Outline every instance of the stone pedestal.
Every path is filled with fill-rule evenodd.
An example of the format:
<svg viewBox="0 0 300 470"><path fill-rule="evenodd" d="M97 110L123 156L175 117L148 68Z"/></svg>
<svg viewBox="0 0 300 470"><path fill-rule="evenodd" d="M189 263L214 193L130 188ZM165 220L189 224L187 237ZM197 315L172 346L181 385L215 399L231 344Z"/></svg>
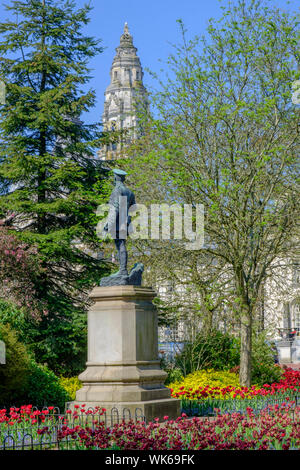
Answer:
<svg viewBox="0 0 300 470"><path fill-rule="evenodd" d="M126 285L124 286L96 287L90 295L94 302L88 313L88 357L87 368L78 378L83 382L83 386L76 394L76 401L68 404L68 408L73 408L75 404L86 404L86 407L100 406L106 409L108 413L114 408L118 409L121 417L124 409L128 410L134 418L136 409L150 421L157 417L161 420L166 414L171 418L177 418L180 414L180 401L170 398L170 390L163 385L167 374L160 369L158 354L158 336L157 313L152 301L157 294L150 288Z"/></svg>

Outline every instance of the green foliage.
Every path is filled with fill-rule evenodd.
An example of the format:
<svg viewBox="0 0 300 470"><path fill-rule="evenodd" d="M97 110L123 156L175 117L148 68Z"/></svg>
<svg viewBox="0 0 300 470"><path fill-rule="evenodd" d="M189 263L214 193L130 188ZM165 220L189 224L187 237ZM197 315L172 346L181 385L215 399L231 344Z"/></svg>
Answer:
<svg viewBox="0 0 300 470"><path fill-rule="evenodd" d="M23 390L23 403L33 404L35 406L42 407L46 405L49 406L58 406L62 412L65 408L65 403L71 399L70 395L61 384L59 378L50 370L46 366L38 364L35 361L31 361L27 383Z"/></svg>
<svg viewBox="0 0 300 470"><path fill-rule="evenodd" d="M31 331L27 338L30 349L34 352L37 362L45 364L58 375L72 376L82 371L86 362L87 352L87 316L81 312L69 310L64 311L60 310L60 314L59 319L54 319L47 317L43 318L41 322L30 322Z"/></svg>
<svg viewBox="0 0 300 470"><path fill-rule="evenodd" d="M47 367L36 363L29 353L26 347L19 341L17 333L13 330L9 324L0 324L0 339L6 344L6 364L0 366L0 402L1 406L6 406L26 404L42 407L47 404L48 405L58 406L61 410L64 410L65 402L71 399L67 390L62 386L58 377Z"/></svg>
<svg viewBox="0 0 300 470"><path fill-rule="evenodd" d="M251 383L261 386L265 384L271 384L279 381L282 374L282 369L277 365L273 363L266 362L262 359L259 363L255 362L251 367Z"/></svg>
<svg viewBox="0 0 300 470"><path fill-rule="evenodd" d="M46 316L36 319L28 314L28 311L17 306L12 302L0 298L0 324L9 324L15 331L18 338L26 347L38 363L45 364L58 375L73 376L83 370L86 361L87 351L87 319L85 315L75 310L68 312L68 316L60 316L60 321L51 320Z"/></svg>
<svg viewBox="0 0 300 470"><path fill-rule="evenodd" d="M201 369L228 370L235 366L239 363L239 342L231 335L223 333L217 330L213 330L209 333L204 331L200 331L193 342L186 344L181 354L176 357L176 365L181 371L184 376Z"/></svg>
<svg viewBox="0 0 300 470"><path fill-rule="evenodd" d="M22 337L22 333L25 328L26 330L27 311L19 307L13 302L9 300L4 299L0 297L0 325L5 324L9 324L14 331L17 332L19 340L24 343L24 338Z"/></svg>
<svg viewBox="0 0 300 470"><path fill-rule="evenodd" d="M1 405L12 404L19 400L21 398L23 390L27 383L28 375L30 367L30 357L25 347L18 339L16 332L7 324L6 325L0 324L0 339L5 343L6 349L6 364L0 364L0 401Z"/></svg>
<svg viewBox="0 0 300 470"><path fill-rule="evenodd" d="M279 366L274 363L274 356L276 353L276 349L274 345L267 341L265 334L261 333L261 334L254 336L253 341L252 356L251 373L251 382L260 386L262 386L265 384L270 384L274 382L278 382L281 376L283 371Z"/></svg>
<svg viewBox="0 0 300 470"><path fill-rule="evenodd" d="M168 374L168 375L164 383L165 385L166 386L170 384L170 383L182 381L183 377L181 369L177 368L173 368L171 369L165 369L165 370Z"/></svg>
<svg viewBox="0 0 300 470"><path fill-rule="evenodd" d="M181 354L176 357L176 364L175 368L166 368L167 371L174 381L179 369L184 376L199 370L203 369L228 370L238 373L239 369L240 355L240 340L228 334L226 334L214 329L211 333L200 332L193 343L187 343ZM276 347L268 341L264 333L254 334L252 348L251 375L251 383L261 386L265 384L270 384L278 381L282 374L281 368L275 364L274 357L276 354ZM167 379L167 383L172 382Z"/></svg>
<svg viewBox="0 0 300 470"><path fill-rule="evenodd" d="M82 384L78 378L79 377L72 377L68 378L64 377L60 377L59 382L61 386L65 389L69 396L71 400L75 400L76 396L76 391L80 389L82 385Z"/></svg>

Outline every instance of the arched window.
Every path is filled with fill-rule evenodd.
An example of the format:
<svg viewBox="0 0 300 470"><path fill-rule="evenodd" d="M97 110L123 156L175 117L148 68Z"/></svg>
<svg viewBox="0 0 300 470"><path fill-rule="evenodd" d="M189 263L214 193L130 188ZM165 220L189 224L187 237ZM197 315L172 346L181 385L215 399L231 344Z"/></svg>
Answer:
<svg viewBox="0 0 300 470"><path fill-rule="evenodd" d="M129 81L130 83L131 79L131 72L129 68L126 68L125 71L125 79Z"/></svg>

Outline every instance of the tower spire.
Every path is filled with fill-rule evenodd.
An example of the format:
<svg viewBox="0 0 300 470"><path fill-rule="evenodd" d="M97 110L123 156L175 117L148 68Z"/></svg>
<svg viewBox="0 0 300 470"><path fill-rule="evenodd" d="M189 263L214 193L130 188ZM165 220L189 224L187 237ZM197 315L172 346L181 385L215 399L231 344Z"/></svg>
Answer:
<svg viewBox="0 0 300 470"><path fill-rule="evenodd" d="M126 21L124 25L124 30L122 35L121 36L120 41L120 45L119 47L124 48L133 48L136 50L133 45L133 40L132 36L129 32L128 24ZM118 48L117 47L117 52L118 50Z"/></svg>
<svg viewBox="0 0 300 470"><path fill-rule="evenodd" d="M143 84L143 72L139 57L137 55L137 50L133 43L133 38L129 31L128 24L126 21L124 25L124 30L120 38L120 43L116 50L116 54L113 60L110 72L110 83L105 92L104 112L102 119L104 129L108 132L113 131L126 131L118 142L113 143L103 146L98 153L99 157L104 160L122 158L125 154L125 146L138 137L136 103L147 103L147 92Z"/></svg>

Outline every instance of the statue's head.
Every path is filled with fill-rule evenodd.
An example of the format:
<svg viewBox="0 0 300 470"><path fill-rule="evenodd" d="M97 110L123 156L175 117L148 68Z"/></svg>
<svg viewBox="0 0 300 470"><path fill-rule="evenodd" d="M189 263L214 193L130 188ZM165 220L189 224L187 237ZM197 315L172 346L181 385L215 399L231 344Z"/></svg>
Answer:
<svg viewBox="0 0 300 470"><path fill-rule="evenodd" d="M117 182L119 181L124 182L127 174L125 171L119 169L115 169L113 170L114 176L114 181Z"/></svg>

